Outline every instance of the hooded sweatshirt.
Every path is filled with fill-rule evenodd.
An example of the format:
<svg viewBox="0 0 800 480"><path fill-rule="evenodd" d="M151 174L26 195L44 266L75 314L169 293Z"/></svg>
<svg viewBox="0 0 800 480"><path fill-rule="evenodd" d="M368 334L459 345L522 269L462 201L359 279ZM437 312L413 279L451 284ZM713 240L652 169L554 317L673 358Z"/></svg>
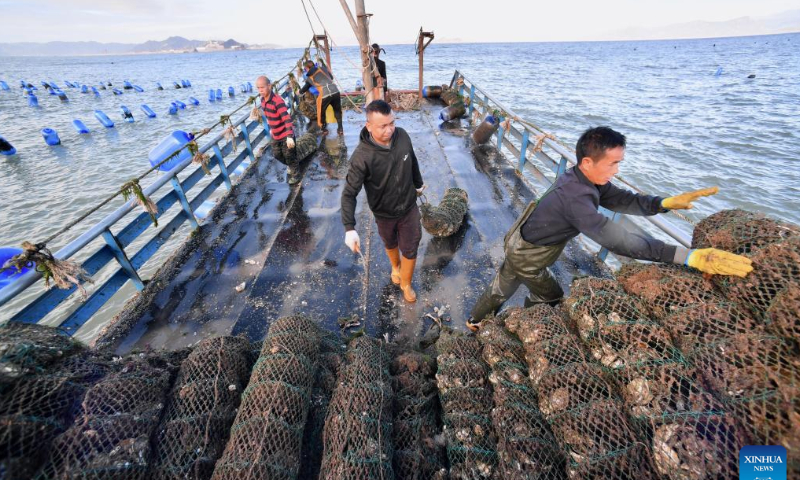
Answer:
<svg viewBox="0 0 800 480"><path fill-rule="evenodd" d="M350 165L341 199L341 216L346 232L355 228L355 216L356 198L363 185L365 189L369 206L375 217L386 219L400 219L416 206L416 189L423 187L423 182L417 161L410 138L403 128L396 128L388 147L376 144L365 126L360 133L360 141L350 159Z"/></svg>

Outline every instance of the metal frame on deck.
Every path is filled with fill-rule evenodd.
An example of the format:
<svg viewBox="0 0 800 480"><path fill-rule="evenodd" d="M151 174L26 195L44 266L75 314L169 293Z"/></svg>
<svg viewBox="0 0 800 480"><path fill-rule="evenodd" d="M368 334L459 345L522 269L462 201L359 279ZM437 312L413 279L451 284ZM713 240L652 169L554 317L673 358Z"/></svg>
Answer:
<svg viewBox="0 0 800 480"><path fill-rule="evenodd" d="M230 176L249 157L251 162L255 161L254 148L268 138L269 129L262 112L261 124L263 129L251 136L257 129L258 121L248 121L249 111L232 124L241 129L234 141L243 141L246 147L242 150L226 165L225 158L233 152L232 140L219 145L224 139L222 132L210 140L198 150L211 155L210 169L219 168L219 172L191 201L186 194L204 178L204 172L198 167L182 182L177 175L192 165L192 158L188 159L169 171L163 173L155 182L144 189L144 195L151 196L169 181L173 189L155 202L158 209L157 218L161 218L176 204L181 208L176 216L160 228L157 234L130 257L126 249L153 224L149 214L142 212L115 235L111 229L119 224L137 206L130 200L53 255L59 259L67 259L82 251L98 238L102 238L106 243L90 255L81 265L89 275L94 275L114 260L120 267L72 311L63 318L58 326L71 335L76 333L129 279L140 292L145 285L138 271L187 220L193 229L199 225L194 213L222 184L229 191L232 187ZM44 292L11 317L10 321L36 324L71 296L78 287L67 289L51 289ZM29 271L13 283L0 290L0 306L4 305L42 278L38 272ZM282 95L293 113L296 100L290 87ZM277 87L278 92L287 86L288 78Z"/></svg>
<svg viewBox="0 0 800 480"><path fill-rule="evenodd" d="M502 124L496 134L498 152L504 147L518 160L516 167L518 172L526 171L533 176L536 181L549 186L552 182L537 165L532 162L528 155L535 157L543 166L552 170L557 178L577 162L574 151L568 148L550 138L544 137L542 146L547 148L558 160L543 150L535 151L536 140L547 133L521 121L517 114L470 81L456 69L450 83L450 88L457 87L460 95L470 98L467 113L471 116L476 108L480 107L484 116L491 113L496 109L503 112L498 120ZM662 216L633 217L610 211L601 207L601 212L616 222L621 223L627 228L640 233L645 232L633 219L645 220L685 247L691 247L691 236L676 225ZM609 252L604 247L596 254L600 260L605 261ZM519 148L504 134L507 133L519 142ZM509 120L508 132L503 131L502 122Z"/></svg>

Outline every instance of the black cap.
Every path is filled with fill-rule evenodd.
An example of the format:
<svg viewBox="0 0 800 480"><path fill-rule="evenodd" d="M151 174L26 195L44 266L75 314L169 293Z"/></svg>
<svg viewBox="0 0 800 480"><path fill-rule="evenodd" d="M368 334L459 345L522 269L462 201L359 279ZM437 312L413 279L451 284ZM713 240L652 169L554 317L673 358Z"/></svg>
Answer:
<svg viewBox="0 0 800 480"><path fill-rule="evenodd" d="M386 53L385 49L380 48L380 47L377 43L373 43L371 46L371 47L374 52L378 52L381 51L385 53Z"/></svg>

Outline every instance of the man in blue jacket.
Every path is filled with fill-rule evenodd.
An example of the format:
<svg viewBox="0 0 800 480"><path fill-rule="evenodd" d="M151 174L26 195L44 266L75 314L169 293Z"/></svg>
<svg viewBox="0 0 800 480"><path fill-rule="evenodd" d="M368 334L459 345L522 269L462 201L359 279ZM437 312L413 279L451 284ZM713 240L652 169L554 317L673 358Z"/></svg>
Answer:
<svg viewBox="0 0 800 480"><path fill-rule="evenodd" d="M695 250L668 244L654 238L629 231L598 211L599 205L616 212L632 215L654 215L676 209L690 209L694 200L717 193L716 187L665 198L637 194L614 186L611 182L624 158L626 137L608 127L589 128L582 134L576 145L578 164L563 175L537 200L530 203L504 238L505 259L493 280L483 293L472 310L466 326L475 331L487 315L496 313L503 304L523 283L530 292L524 303L526 307L539 303L555 304L563 297L563 291L547 269L557 260L569 240L582 233L611 252L636 259L688 265L708 274L734 275L743 277L752 270L751 261L745 257L712 248Z"/></svg>

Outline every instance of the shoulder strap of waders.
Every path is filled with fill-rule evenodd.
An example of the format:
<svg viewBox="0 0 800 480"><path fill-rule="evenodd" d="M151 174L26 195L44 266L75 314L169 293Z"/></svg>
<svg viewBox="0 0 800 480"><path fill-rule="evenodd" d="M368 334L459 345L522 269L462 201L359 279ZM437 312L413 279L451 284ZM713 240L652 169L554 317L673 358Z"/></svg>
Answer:
<svg viewBox="0 0 800 480"><path fill-rule="evenodd" d="M520 228L521 226L529 217L532 214L539 202L554 189L556 182L554 181L551 185L545 192L542 196L535 200L532 200L526 207L520 216L516 220L504 237L504 244L508 242L509 239L513 232Z"/></svg>

